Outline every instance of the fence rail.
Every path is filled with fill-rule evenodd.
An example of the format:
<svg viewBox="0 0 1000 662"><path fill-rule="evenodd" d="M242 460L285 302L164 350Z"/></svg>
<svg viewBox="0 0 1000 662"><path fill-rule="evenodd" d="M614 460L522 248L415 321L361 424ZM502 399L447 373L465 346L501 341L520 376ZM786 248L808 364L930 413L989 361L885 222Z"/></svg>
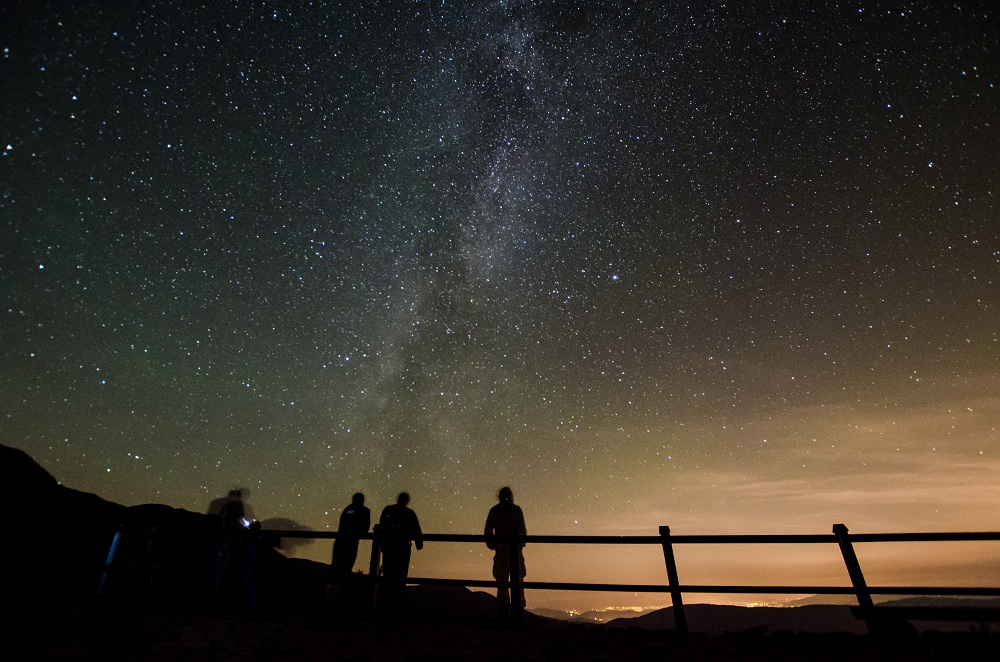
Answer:
<svg viewBox="0 0 1000 662"><path fill-rule="evenodd" d="M836 524L832 534L803 534L672 535L668 526L660 526L660 535L607 536L535 535L520 536L513 533L505 537L512 555L511 569L519 567L514 557L522 544L658 545L662 548L667 574L667 582L663 584L633 584L524 581L515 570L508 579L512 593L523 589L651 593L671 593L676 629L684 633L687 629L682 596L686 593L856 595L859 613L871 630L878 628L883 613L894 612L904 618L934 615L938 618L949 618L942 610L913 609L908 611L883 609L874 606L871 595L957 596L1000 597L1000 587L894 586L867 586L853 544L900 542L943 542L1000 541L1000 532L877 533L851 535L844 524ZM773 585L706 585L681 583L673 551L674 545L697 545L838 544L851 582L851 586ZM414 577L406 580L412 584L476 587L495 587L497 581L425 577ZM443 534L423 535L424 542L486 543L485 535ZM337 532L289 531L269 531L269 533L291 538L337 539ZM376 578L379 565L379 535L377 530L360 537L372 541L370 576ZM1000 620L1000 610L975 609L976 618ZM954 610L955 614L973 613L972 610Z"/></svg>

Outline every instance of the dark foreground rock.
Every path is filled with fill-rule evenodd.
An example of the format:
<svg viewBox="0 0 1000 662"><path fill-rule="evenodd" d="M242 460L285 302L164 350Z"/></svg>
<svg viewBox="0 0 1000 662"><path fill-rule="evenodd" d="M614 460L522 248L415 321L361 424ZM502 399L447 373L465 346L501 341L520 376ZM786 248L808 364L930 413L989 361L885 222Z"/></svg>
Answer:
<svg viewBox="0 0 1000 662"><path fill-rule="evenodd" d="M713 637L699 633L681 637L675 633L631 628L617 629L583 626L508 629L417 620L394 622L363 618L340 618L317 612L251 618L227 614L196 613L190 610L148 610L77 606L22 610L6 617L5 626L9 634L0 640L0 660L239 660L243 662L258 660L497 660L717 660L932 660L995 661L1000 650L1000 636L983 634L928 633L896 640L849 634L731 634Z"/></svg>
<svg viewBox="0 0 1000 662"><path fill-rule="evenodd" d="M224 535L222 517L188 511L161 504L147 504L128 507L62 485L23 451L0 444L0 501L5 507L4 535L0 542L0 565L6 572L0 597L5 608L36 604L87 603L95 600L100 590L102 600L163 605L191 605L204 602L213 570L213 543ZM273 566L283 566L285 558L270 548L278 541L267 541L267 560ZM110 567L107 563L112 545L116 550ZM279 575L285 568L278 567L270 574Z"/></svg>

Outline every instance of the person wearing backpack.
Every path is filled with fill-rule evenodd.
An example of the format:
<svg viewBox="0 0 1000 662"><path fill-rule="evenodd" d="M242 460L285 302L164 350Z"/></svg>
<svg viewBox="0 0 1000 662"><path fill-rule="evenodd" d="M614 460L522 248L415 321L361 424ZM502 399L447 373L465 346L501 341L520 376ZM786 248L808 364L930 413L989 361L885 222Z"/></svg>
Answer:
<svg viewBox="0 0 1000 662"><path fill-rule="evenodd" d="M502 487L498 494L498 503L490 509L485 525L485 534L487 547L494 551L493 575L497 582L497 607L501 622L518 621L525 606L524 587L512 590L511 579L515 572L522 581L526 574L523 554L521 550L525 543L520 541L516 554L518 561L516 569L511 567L511 555L508 541L511 534L522 537L527 535L523 511L513 501L513 495L510 487Z"/></svg>

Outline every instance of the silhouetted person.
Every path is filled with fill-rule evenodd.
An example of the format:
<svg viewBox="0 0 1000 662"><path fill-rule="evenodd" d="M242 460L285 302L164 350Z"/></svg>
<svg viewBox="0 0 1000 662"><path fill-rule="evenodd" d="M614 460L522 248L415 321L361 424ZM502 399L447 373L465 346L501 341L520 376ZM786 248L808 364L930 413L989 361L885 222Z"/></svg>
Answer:
<svg viewBox="0 0 1000 662"><path fill-rule="evenodd" d="M238 532L242 529L246 528L247 522L244 522L246 511L244 502L238 498L225 503L222 508L221 513L224 533Z"/></svg>
<svg viewBox="0 0 1000 662"><path fill-rule="evenodd" d="M398 495L396 504L390 505L382 511L378 529L381 548L383 573L381 603L388 612L397 615L402 613L405 608L405 588L411 556L411 540L419 551L423 546L422 533L416 513L407 506L411 498L408 493L402 492Z"/></svg>
<svg viewBox="0 0 1000 662"><path fill-rule="evenodd" d="M277 578L280 569L279 565L285 558L273 548L281 541L279 537L262 530L260 521L254 520L248 525L244 564L245 578L243 598L243 608L250 613L257 613L267 608L274 602L277 595Z"/></svg>
<svg viewBox="0 0 1000 662"><path fill-rule="evenodd" d="M348 581L356 561L359 545L360 536L368 532L370 525L370 511L364 504L365 498L362 492L358 492L353 495L351 503L342 511L339 521L337 536L334 542L331 565L331 584L328 594L331 600L336 600L340 590Z"/></svg>
<svg viewBox="0 0 1000 662"><path fill-rule="evenodd" d="M209 546L210 560L212 567L208 592L208 598L210 606L220 606L225 607L238 606L242 601L245 580L248 528L252 523L245 518L244 502L239 499L232 499L223 504L221 515L223 526L222 535L211 541Z"/></svg>
<svg viewBox="0 0 1000 662"><path fill-rule="evenodd" d="M235 508L241 509L240 518L246 517L253 520L253 512L251 507L243 500L249 495L249 491L243 488L234 488L228 492L227 496L216 498L211 501L207 510L207 514L219 516L223 521L222 525L224 529L231 523L225 521L227 513L233 513ZM239 506L231 506L235 502L239 502Z"/></svg>
<svg viewBox="0 0 1000 662"><path fill-rule="evenodd" d="M223 507L228 503L235 500L242 500L242 490L237 488L229 491L227 495L225 496L214 499L210 502L207 512L207 514L221 516Z"/></svg>
<svg viewBox="0 0 1000 662"><path fill-rule="evenodd" d="M510 567L510 550L507 541L511 532L523 537L527 534L523 513L520 507L514 504L511 487L502 487L498 494L499 502L491 508L486 519L484 535L486 536L488 549L494 550L493 575L497 582L497 602L498 610L502 622L508 621L512 613L511 607L512 597L521 608L513 610L513 615L517 618L526 605L523 588L519 589L514 596L510 595L510 579L514 571L522 581L526 574L523 553L517 549L518 566L515 570ZM523 548L525 543L521 542L519 547Z"/></svg>

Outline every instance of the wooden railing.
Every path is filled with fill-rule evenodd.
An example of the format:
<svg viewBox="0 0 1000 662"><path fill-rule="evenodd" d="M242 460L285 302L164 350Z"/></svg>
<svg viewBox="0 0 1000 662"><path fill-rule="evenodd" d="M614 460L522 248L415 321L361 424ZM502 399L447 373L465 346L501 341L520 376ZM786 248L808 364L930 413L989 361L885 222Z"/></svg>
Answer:
<svg viewBox="0 0 1000 662"><path fill-rule="evenodd" d="M659 545L663 552L667 577L666 584L635 584L523 581L516 571L509 579L512 593L522 589L671 593L675 626L679 632L687 632L683 600L684 593L855 595L859 604L855 614L866 621L870 631L878 630L887 619L1000 621L1000 609L980 609L884 608L875 606L871 595L958 596L1000 596L1000 587L899 586L868 586L854 550L854 544L897 542L939 542L1000 541L1000 532L862 534L850 535L845 524L836 524L831 535L672 535L668 526L661 526L657 536L628 536L508 535L506 541L512 557L510 568L518 568L516 556L522 543L546 544L621 545ZM698 585L681 583L673 551L674 545L719 545L760 544L838 544L844 560L852 586L774 585ZM408 584L477 587L495 587L497 582L490 580L410 577ZM422 537L425 542L486 543L483 535L429 534ZM378 577L380 554L377 530L361 537L373 541L369 569L369 577ZM295 538L336 539L336 532L290 531L269 531L274 535ZM515 611L520 607L512 604Z"/></svg>

